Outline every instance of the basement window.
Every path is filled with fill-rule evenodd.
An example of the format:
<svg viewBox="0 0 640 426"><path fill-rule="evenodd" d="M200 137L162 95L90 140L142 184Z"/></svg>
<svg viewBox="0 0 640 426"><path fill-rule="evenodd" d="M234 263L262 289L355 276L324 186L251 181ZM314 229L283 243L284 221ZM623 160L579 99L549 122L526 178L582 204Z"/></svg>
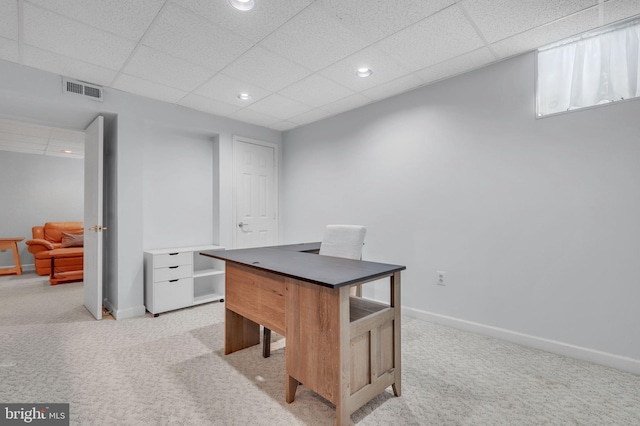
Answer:
<svg viewBox="0 0 640 426"><path fill-rule="evenodd" d="M538 117L626 100L640 97L640 19L603 30L594 35L586 35L539 49L537 55L537 112Z"/></svg>

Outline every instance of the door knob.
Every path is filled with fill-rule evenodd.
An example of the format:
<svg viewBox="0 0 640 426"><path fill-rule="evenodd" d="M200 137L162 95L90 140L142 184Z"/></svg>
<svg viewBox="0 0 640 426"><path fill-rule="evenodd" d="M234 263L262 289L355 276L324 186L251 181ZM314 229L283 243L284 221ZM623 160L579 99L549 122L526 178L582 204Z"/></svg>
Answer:
<svg viewBox="0 0 640 426"><path fill-rule="evenodd" d="M242 228L247 225L248 225L248 224L241 222L239 222L238 225L238 227Z"/></svg>

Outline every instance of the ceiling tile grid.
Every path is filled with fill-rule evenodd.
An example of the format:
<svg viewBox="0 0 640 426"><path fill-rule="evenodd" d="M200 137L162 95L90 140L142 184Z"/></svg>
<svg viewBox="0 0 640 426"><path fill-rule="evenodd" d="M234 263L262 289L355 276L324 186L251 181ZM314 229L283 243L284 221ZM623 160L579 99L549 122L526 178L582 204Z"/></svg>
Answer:
<svg viewBox="0 0 640 426"><path fill-rule="evenodd" d="M239 107L245 107L273 93L272 92L254 85L249 84L233 78L221 73L219 73L195 90L193 93L199 95L230 104L236 105ZM250 98L245 100L238 98L241 93L249 94Z"/></svg>
<svg viewBox="0 0 640 426"><path fill-rule="evenodd" d="M186 96L190 92L170 87L141 78L126 74L120 74L112 87L119 90L170 103L176 103Z"/></svg>
<svg viewBox="0 0 640 426"><path fill-rule="evenodd" d="M268 50L263 47L257 45L222 70L223 74L274 92L279 90L296 82L311 74L311 71Z"/></svg>
<svg viewBox="0 0 640 426"><path fill-rule="evenodd" d="M117 72L113 70L72 58L67 57L50 51L40 49L26 44L23 48L23 64L29 66L36 68L41 68L45 67L50 71L60 75L73 78L78 80L90 82L99 85L109 85L117 74Z"/></svg>
<svg viewBox="0 0 640 426"><path fill-rule="evenodd" d="M252 42L234 33L228 31L185 9L170 3L163 11L160 17L146 35L142 43L146 45L173 56L214 71L219 71L243 53L252 47Z"/></svg>
<svg viewBox="0 0 640 426"><path fill-rule="evenodd" d="M313 108L310 106L278 94L273 94L247 107L247 109L254 111L277 118L281 120L286 120L301 113L307 112Z"/></svg>
<svg viewBox="0 0 640 426"><path fill-rule="evenodd" d="M198 15L231 31L241 35L257 43L313 3L316 0L279 0L257 1L254 9L246 14L230 7L226 0L181 0L177 3Z"/></svg>
<svg viewBox="0 0 640 426"><path fill-rule="evenodd" d="M464 14L457 5L453 5L375 44L380 50L389 55L396 58L410 70L415 71L452 58L484 46L484 43Z"/></svg>
<svg viewBox="0 0 640 426"><path fill-rule="evenodd" d="M461 4L490 43L502 40L528 30L589 8L598 4L598 0L549 0L521 1L515 2L511 0L463 0Z"/></svg>
<svg viewBox="0 0 640 426"><path fill-rule="evenodd" d="M0 119L0 151L9 151L42 155L50 155L71 158L82 158L84 154L84 133L80 131L69 130L43 126L10 120Z"/></svg>
<svg viewBox="0 0 640 426"><path fill-rule="evenodd" d="M195 89L206 81L212 76L213 72L203 67L193 64L160 51L144 46L140 46L123 70L124 73L131 75L164 85L189 92Z"/></svg>
<svg viewBox="0 0 640 426"><path fill-rule="evenodd" d="M314 71L321 69L365 47L367 43L355 33L342 24L340 20L331 15L324 9L316 5L311 5L260 42L261 45L275 52L292 61L300 64Z"/></svg>
<svg viewBox="0 0 640 426"><path fill-rule="evenodd" d="M290 98L314 107L318 107L346 97L354 93L354 91L338 84L319 74L314 74L291 85L280 91L280 93Z"/></svg>
<svg viewBox="0 0 640 426"><path fill-rule="evenodd" d="M103 86L106 90L115 89L197 110L283 131L353 109L559 41L617 21L640 17L639 0L285 0L257 0L254 10L242 12L232 8L226 0L0 0L0 59L10 61ZM371 68L374 74L366 78L356 77L356 69L364 66ZM245 101L238 98L240 92L247 92L251 97Z"/></svg>
<svg viewBox="0 0 640 426"><path fill-rule="evenodd" d="M599 11L595 8L591 8L579 13L571 15L565 18L531 29L509 38L507 38L492 44L494 51L502 58L506 58L517 54L524 51L528 51L580 33L598 26L599 18Z"/></svg>
<svg viewBox="0 0 640 426"><path fill-rule="evenodd" d="M166 0L111 0L107 1L101 0L30 0L22 2L33 4L62 16L64 16L85 24L134 41L139 41L164 4Z"/></svg>
<svg viewBox="0 0 640 426"><path fill-rule="evenodd" d="M24 1L24 23L23 28L25 44L30 45L62 55L107 68L117 70L123 65L135 47L135 43L129 40L40 8Z"/></svg>
<svg viewBox="0 0 640 426"><path fill-rule="evenodd" d="M240 107L205 97L193 94L189 94L177 103L181 105L220 116L227 116L239 110Z"/></svg>
<svg viewBox="0 0 640 426"><path fill-rule="evenodd" d="M319 3L366 40L367 42L372 43L391 35L453 4L455 0L432 0L428 1L400 0L391 1L387 0L318 0Z"/></svg>
<svg viewBox="0 0 640 426"><path fill-rule="evenodd" d="M338 83L354 91L358 92L369 89L395 79L409 74L408 70L392 57L383 53L374 47L368 47L323 69L320 73ZM356 72L359 68L369 68L373 71L372 75L366 78L357 77Z"/></svg>

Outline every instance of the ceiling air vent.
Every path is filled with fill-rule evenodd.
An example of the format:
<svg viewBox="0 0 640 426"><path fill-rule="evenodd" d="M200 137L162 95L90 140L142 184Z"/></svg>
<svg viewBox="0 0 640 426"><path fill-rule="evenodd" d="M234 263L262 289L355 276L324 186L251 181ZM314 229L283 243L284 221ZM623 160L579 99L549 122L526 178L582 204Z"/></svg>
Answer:
<svg viewBox="0 0 640 426"><path fill-rule="evenodd" d="M94 100L99 101L103 101L103 89L102 87L79 81L66 78L63 78L63 93L70 93L82 95Z"/></svg>

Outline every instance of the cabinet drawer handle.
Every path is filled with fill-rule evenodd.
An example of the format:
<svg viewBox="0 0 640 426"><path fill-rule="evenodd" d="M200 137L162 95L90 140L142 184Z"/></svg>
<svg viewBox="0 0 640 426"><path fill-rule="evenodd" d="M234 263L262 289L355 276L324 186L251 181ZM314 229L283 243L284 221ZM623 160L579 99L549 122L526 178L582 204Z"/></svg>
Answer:
<svg viewBox="0 0 640 426"><path fill-rule="evenodd" d="M175 253L169 253L170 256L178 255L180 253L177 252Z"/></svg>
<svg viewBox="0 0 640 426"><path fill-rule="evenodd" d="M175 279L173 280L169 280L169 282L175 282L179 281L179 279Z"/></svg>
<svg viewBox="0 0 640 426"><path fill-rule="evenodd" d="M170 266L169 269L174 269L180 267L178 266Z"/></svg>

